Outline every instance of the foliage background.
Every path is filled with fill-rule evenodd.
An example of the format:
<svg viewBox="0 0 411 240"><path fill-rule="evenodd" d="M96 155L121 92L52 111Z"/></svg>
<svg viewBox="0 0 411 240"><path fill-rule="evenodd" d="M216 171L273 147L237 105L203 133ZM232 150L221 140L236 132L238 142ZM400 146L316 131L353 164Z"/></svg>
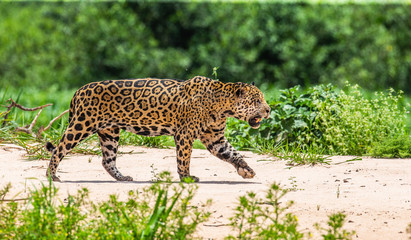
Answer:
<svg viewBox="0 0 411 240"><path fill-rule="evenodd" d="M44 89L56 84L58 90L76 88L88 82L106 79L149 77L187 79L195 75L211 76L213 67L218 67L218 77L223 81L237 81L262 83L269 82L280 87L303 86L321 83L343 84L347 80L366 89L379 90L391 87L402 90L407 94L411 93L410 75L411 71L411 5L399 4L356 4L258 3L164 3L141 2L105 3L76 2L32 3L1 2L0 10L0 87L10 86L17 87L30 86Z"/></svg>

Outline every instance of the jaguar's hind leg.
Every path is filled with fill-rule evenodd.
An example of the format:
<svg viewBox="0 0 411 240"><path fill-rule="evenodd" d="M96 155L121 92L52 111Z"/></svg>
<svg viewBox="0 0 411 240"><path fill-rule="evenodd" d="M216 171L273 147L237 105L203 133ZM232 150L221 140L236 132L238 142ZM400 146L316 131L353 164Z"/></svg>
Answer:
<svg viewBox="0 0 411 240"><path fill-rule="evenodd" d="M94 132L90 131L90 132L86 131L82 132L83 127L78 124L74 126L74 124L69 124L69 126L66 130L61 139L57 147L55 147L52 143L48 142L46 145L46 149L52 153L52 156L45 176L51 177L52 181L61 181L56 175L57 169L60 162L75 146L86 138Z"/></svg>
<svg viewBox="0 0 411 240"><path fill-rule="evenodd" d="M118 127L113 127L109 128L103 129L97 132L99 137L103 157L102 164L108 173L114 178L119 181L131 181L134 179L129 176L123 176L119 171L116 166L116 161L118 145L119 140L120 130Z"/></svg>

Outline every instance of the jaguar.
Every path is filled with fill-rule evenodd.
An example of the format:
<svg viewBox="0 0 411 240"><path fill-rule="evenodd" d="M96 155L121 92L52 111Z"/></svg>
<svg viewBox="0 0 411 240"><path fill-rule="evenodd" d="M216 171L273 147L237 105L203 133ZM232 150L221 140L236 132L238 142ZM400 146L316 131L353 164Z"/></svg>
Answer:
<svg viewBox="0 0 411 240"><path fill-rule="evenodd" d="M198 183L199 178L190 174L190 161L193 143L198 138L212 154L222 160L232 164L236 168L238 174L244 178L253 178L255 173L244 160L243 156L228 142L224 135L227 117L231 117L246 121L253 128L258 128L263 118L269 118L270 108L264 98L263 94L254 84L223 82L200 76L185 80L147 78L141 79L110 80L88 83L76 91L70 103L68 126L56 147L48 141L46 148L52 154L46 175L54 181L60 181L56 174L59 163L74 147L89 136L97 133L102 153L102 164L106 171L115 179L119 181L133 181L132 177L123 175L116 167L116 162L120 133L120 129L145 136L152 136L169 135L174 137L176 149L177 171L181 180L189 178Z"/></svg>

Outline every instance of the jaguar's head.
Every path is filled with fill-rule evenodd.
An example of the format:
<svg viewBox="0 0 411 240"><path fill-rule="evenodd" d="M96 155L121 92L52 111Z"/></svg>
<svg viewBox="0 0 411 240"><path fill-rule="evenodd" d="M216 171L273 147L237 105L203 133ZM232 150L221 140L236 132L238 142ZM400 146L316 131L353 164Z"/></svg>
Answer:
<svg viewBox="0 0 411 240"><path fill-rule="evenodd" d="M263 94L254 84L236 83L235 86L235 97L236 99L234 109L235 107L235 113L234 117L238 118L238 119L247 121L252 128L258 128L261 124L262 119L264 118L268 119L270 114L270 107L266 102Z"/></svg>

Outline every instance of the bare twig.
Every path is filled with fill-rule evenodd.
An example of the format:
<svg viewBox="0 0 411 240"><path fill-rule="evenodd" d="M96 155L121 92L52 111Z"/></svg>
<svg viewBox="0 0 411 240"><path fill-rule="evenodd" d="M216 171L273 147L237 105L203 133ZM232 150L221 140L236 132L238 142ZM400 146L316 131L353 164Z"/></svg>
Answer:
<svg viewBox="0 0 411 240"><path fill-rule="evenodd" d="M30 199L28 198L18 198L14 199L0 199L0 202L10 202L21 201L25 201Z"/></svg>
<svg viewBox="0 0 411 240"><path fill-rule="evenodd" d="M52 120L50 122L43 130L44 131L48 130L54 122L60 118L64 115L69 112L69 109L66 110L60 114L60 115L56 117Z"/></svg>
<svg viewBox="0 0 411 240"><path fill-rule="evenodd" d="M40 138L42 132L48 130L54 122L60 118L68 112L70 110L67 110L62 113L58 116L52 120L50 122L45 129L42 125L37 133L38 134L33 133L33 128L37 121L37 120L43 109L47 107L52 105L53 104L48 104L32 108L28 108L21 105L17 103L12 99L11 98L7 100L7 102L11 102L8 106L4 106L8 109L7 110L4 115L4 119L6 120L12 108L15 107L20 109L24 111L33 111L40 110L35 117L31 123L31 124L24 127L19 127L14 130L24 132L33 136L34 137L38 136L36 137ZM5 120L3 123L3 127L5 126L6 122Z"/></svg>
<svg viewBox="0 0 411 240"><path fill-rule="evenodd" d="M7 102L11 102L10 105L6 106L7 110L5 116L4 114L4 118L5 120L7 119L10 112L13 107L16 107L24 111L34 111L45 108L46 107L50 106L53 104L48 104L33 108L28 108L21 105L17 103L11 98L6 101ZM3 127L5 126L6 122L6 121L3 122ZM22 131L27 132L26 130L22 129L19 130ZM37 121L38 114L35 119L34 124L36 120ZM34 126L33 122L32 123Z"/></svg>
<svg viewBox="0 0 411 240"><path fill-rule="evenodd" d="M40 110L37 114L33 120L31 124L25 127L20 127L16 128L16 131L20 131L25 132L32 135L33 137L37 136L33 133L33 130L32 132L33 127L37 121L37 120L43 109L40 109Z"/></svg>
<svg viewBox="0 0 411 240"><path fill-rule="evenodd" d="M48 104L40 106L33 108L28 108L21 105L17 103L12 99L11 98L7 100L7 102L11 102L11 103L8 107L7 105L8 111L13 107L16 107L24 111L34 111L45 108L46 107L53 105L54 104Z"/></svg>

